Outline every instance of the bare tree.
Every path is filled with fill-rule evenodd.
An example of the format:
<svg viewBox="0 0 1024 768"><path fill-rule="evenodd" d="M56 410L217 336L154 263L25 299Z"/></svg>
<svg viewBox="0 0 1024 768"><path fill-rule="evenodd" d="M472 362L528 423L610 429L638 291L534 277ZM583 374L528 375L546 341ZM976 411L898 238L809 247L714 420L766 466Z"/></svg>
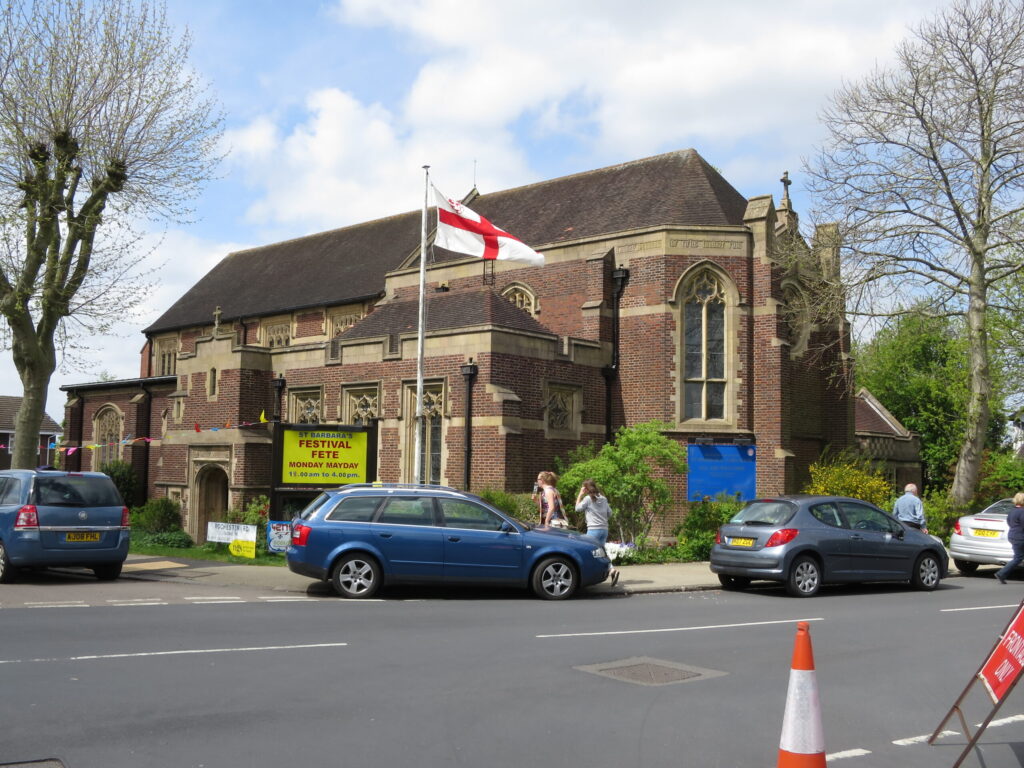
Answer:
<svg viewBox="0 0 1024 768"><path fill-rule="evenodd" d="M843 245L844 287L853 312L889 317L926 299L935 311L963 316L968 337L970 388L966 429L950 493L954 502L965 503L974 495L988 423L991 386L990 334L987 324L990 291L1022 269L1020 244L1024 230L1024 11L1021 1L993 0L972 3L961 0L915 28L897 49L895 63L837 91L822 116L829 136L819 154L805 165L823 217L839 223Z"/></svg>
<svg viewBox="0 0 1024 768"><path fill-rule="evenodd" d="M5 0L0 8L0 313L25 395L14 426L18 436L12 463L16 467L33 467L47 390L61 343L76 333L102 333L113 319L131 310L135 302L126 289L139 258L132 239L123 237L137 220L172 220L187 213L186 203L215 168L222 120L204 85L187 66L190 38L169 26L163 5L125 0Z"/></svg>

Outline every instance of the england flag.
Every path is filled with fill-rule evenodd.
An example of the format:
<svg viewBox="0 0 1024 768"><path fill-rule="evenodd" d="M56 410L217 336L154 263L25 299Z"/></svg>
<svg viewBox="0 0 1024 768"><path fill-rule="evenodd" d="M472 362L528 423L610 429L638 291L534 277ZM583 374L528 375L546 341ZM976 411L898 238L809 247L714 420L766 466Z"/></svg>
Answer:
<svg viewBox="0 0 1024 768"><path fill-rule="evenodd" d="M452 251L482 258L523 262L542 267L545 262L544 255L530 248L512 235L496 226L461 203L445 196L437 188L433 187L437 205L438 217L437 231L434 243L439 247Z"/></svg>

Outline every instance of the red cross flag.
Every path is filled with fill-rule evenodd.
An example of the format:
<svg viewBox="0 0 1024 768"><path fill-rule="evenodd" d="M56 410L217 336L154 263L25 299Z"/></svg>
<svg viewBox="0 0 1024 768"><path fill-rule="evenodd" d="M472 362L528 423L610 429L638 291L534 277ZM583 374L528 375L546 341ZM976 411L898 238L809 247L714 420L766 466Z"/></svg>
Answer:
<svg viewBox="0 0 1024 768"><path fill-rule="evenodd" d="M438 221L435 245L451 251L488 259L507 260L524 262L537 266L544 266L544 257L507 232L499 228L461 203L445 196L434 186L434 192L437 204Z"/></svg>

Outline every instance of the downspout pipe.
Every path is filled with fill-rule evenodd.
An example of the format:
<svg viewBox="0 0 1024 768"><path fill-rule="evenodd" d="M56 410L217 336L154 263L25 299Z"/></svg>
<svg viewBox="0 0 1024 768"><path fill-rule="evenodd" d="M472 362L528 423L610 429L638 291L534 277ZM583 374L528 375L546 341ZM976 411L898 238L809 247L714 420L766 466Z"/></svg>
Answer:
<svg viewBox="0 0 1024 768"><path fill-rule="evenodd" d="M612 287L612 355L611 364L601 370L606 383L605 400L605 443L611 443L613 434L612 424L613 386L618 377L620 365L620 306L622 296L629 281L630 273L629 269L619 266L611 271Z"/></svg>
<svg viewBox="0 0 1024 768"><path fill-rule="evenodd" d="M464 456L464 476L463 487L465 491L470 491L470 485L472 458L472 406L473 402L472 393L473 383L479 371L478 365L470 358L469 362L460 367L460 371L464 378L465 384L465 410L464 443L465 447Z"/></svg>

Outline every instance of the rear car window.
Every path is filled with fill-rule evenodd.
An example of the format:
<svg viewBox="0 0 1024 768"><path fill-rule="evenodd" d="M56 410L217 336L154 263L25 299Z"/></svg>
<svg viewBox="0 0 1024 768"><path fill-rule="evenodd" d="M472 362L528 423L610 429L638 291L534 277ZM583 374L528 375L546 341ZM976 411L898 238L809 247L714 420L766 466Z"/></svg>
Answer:
<svg viewBox="0 0 1024 768"><path fill-rule="evenodd" d="M400 497L389 499L377 522L387 524L430 526L436 526L432 498Z"/></svg>
<svg viewBox="0 0 1024 768"><path fill-rule="evenodd" d="M36 476L34 488L34 503L41 506L74 506L99 507L124 506L121 498L112 481L104 476L77 476L69 475L56 477L44 476Z"/></svg>
<svg viewBox="0 0 1024 768"><path fill-rule="evenodd" d="M313 515L330 497L328 494L324 493L318 496L309 503L298 515L299 518L303 520L309 520Z"/></svg>
<svg viewBox="0 0 1024 768"><path fill-rule="evenodd" d="M796 506L790 502L779 500L752 501L729 520L730 523L738 523L754 525L780 525L786 522L796 512Z"/></svg>
<svg viewBox="0 0 1024 768"><path fill-rule="evenodd" d="M4 478L0 478L0 505L14 505L20 503L21 493L21 479L16 477L8 477Z"/></svg>
<svg viewBox="0 0 1024 768"><path fill-rule="evenodd" d="M381 500L381 497L351 497L345 499L327 514L326 521L369 522Z"/></svg>

